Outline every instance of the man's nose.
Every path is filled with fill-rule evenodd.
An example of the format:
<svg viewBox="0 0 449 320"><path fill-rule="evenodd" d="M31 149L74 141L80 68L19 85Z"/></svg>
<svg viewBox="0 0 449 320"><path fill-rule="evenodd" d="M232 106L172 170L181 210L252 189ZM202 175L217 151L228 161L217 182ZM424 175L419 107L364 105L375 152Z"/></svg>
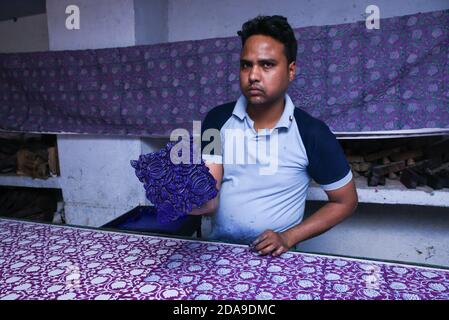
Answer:
<svg viewBox="0 0 449 320"><path fill-rule="evenodd" d="M249 82L251 83L255 82L259 82L260 80L260 71L258 67L259 66L253 66L250 71L249 74Z"/></svg>

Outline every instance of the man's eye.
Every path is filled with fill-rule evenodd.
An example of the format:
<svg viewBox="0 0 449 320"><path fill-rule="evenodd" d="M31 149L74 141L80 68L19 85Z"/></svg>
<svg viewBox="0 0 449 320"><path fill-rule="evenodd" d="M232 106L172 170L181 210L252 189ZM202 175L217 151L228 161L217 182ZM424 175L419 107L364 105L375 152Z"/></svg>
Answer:
<svg viewBox="0 0 449 320"><path fill-rule="evenodd" d="M241 66L242 69L246 69L246 68L250 67L249 64L245 63L242 63Z"/></svg>
<svg viewBox="0 0 449 320"><path fill-rule="evenodd" d="M273 64L271 63L264 63L263 66L265 68L269 68L273 67Z"/></svg>

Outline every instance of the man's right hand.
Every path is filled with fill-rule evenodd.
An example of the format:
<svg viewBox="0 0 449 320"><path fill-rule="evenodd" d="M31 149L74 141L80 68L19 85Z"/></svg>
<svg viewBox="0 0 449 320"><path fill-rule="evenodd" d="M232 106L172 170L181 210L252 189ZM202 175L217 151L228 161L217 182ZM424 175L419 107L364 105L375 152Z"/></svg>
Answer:
<svg viewBox="0 0 449 320"><path fill-rule="evenodd" d="M191 212L187 213L190 215L211 215L217 210L219 202L219 192L216 197L210 200L198 208L194 208ZM217 181L216 186L217 190L220 191L221 183L223 175L223 165L214 163L208 163L204 164L209 168L209 171L215 179Z"/></svg>
<svg viewBox="0 0 449 320"><path fill-rule="evenodd" d="M191 209L193 210L189 213L187 214L192 215L211 215L215 212L218 207L219 197L218 193L217 196L214 198L210 200L201 206L202 207Z"/></svg>

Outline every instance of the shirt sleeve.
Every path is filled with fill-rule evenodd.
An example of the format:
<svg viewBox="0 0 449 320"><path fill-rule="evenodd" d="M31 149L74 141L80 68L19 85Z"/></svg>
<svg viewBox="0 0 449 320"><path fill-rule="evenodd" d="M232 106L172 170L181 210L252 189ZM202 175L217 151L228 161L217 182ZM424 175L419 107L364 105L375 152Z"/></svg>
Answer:
<svg viewBox="0 0 449 320"><path fill-rule="evenodd" d="M201 128L201 138L202 136L201 149L202 159L207 163L223 164L222 147L222 137L220 132L220 128L218 128L216 119L214 119L214 114L209 112L206 116L202 123Z"/></svg>
<svg viewBox="0 0 449 320"><path fill-rule="evenodd" d="M314 132L313 142L308 157L309 159L308 172L312 179L316 181L326 191L338 189L349 183L352 179L352 173L342 148L335 136L325 124L321 122Z"/></svg>

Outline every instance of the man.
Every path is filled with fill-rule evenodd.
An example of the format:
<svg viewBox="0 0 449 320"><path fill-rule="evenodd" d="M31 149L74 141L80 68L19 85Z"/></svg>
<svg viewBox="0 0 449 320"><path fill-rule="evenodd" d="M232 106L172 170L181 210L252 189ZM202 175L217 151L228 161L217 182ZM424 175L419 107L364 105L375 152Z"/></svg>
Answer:
<svg viewBox="0 0 449 320"><path fill-rule="evenodd" d="M286 92L289 84L295 78L297 45L293 31L285 18L280 16L260 16L245 23L238 33L243 43L240 60L240 86L242 94L238 101L216 107L208 113L202 125L202 130L215 129L220 131L221 147L218 152L206 153L203 145L203 158L217 182L217 187L220 191L219 196L193 211L189 214L213 214L211 239L224 240L249 244L260 254L278 256L302 241L323 233L342 221L354 211L358 202L357 194L349 165L337 140L324 123L295 107ZM264 161L245 163L223 161L235 149L236 139L229 139L227 132L238 129L245 131L244 152L251 153L250 142L257 144L263 141L275 142L277 149L277 166L271 175L263 175L260 170ZM311 178L320 184L330 199L324 206L303 222L306 193Z"/></svg>

